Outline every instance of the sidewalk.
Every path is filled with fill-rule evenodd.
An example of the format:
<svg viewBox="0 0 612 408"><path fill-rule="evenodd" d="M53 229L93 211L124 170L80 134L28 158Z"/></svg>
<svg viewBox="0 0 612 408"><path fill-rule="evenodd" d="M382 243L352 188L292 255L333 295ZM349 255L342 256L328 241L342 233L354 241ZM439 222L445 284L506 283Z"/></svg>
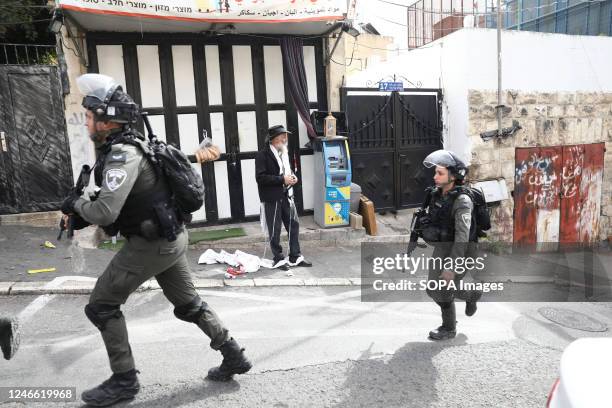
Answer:
<svg viewBox="0 0 612 408"><path fill-rule="evenodd" d="M198 265L197 260L206 249L225 250L232 253L237 249L259 256L270 258L270 250L265 248L265 239L258 222L227 225L226 228L244 228L246 236L213 241L203 241L190 246L188 256L197 288L248 286L347 286L360 284L360 245L361 241L376 242L407 242L409 236L401 232L407 232L412 210L406 210L394 215L377 216L379 236L367 236L364 230L354 230L350 228L321 229L315 224L312 216L300 217L300 241L303 254L315 265L311 268L292 268L290 274L284 271L264 269L240 278L230 280L223 278L227 265ZM14 294L69 293L90 293L96 278L105 270L115 252L107 249L97 249L92 228L76 232L73 242L64 238L57 242L58 229L47 226L36 227L23 225L18 222L8 225L5 221L0 227L0 295ZM36 214L35 220L44 220L43 225L54 225L52 216ZM54 272L28 274L28 270L48 269L55 268ZM158 289L157 284L154 280L145 284L142 289ZM42 247L45 240L53 243L57 248L51 249ZM287 234L283 231L282 244L287 249ZM225 226L212 226L203 229L218 230Z"/></svg>
<svg viewBox="0 0 612 408"><path fill-rule="evenodd" d="M235 279L225 279L224 275L227 265L197 265L198 258L208 247L233 253L237 249L262 257L270 258L270 251L266 247L258 221L230 226L244 228L247 236L199 243L190 246L188 254L196 288L287 286L359 286L361 282L361 242L377 242L400 243L398 251L409 240L408 227L412 211L403 211L395 215L377 216L379 236L367 236L364 232L343 228L324 230L318 229L311 217L300 217L302 254L314 264L312 268L292 268L289 274L285 271L264 269ZM95 248L91 244L91 232L82 233L72 241L66 239L56 240L58 231L54 228L16 225L0 225L0 295L66 293L83 294L90 293L97 277L102 273L116 252L112 250ZM522 283L554 283L563 278L564 266L555 266L555 254L540 254L524 257L495 256L490 262L491 269L479 276L487 281ZM606 281L612 281L612 256L609 249L596 255L604 269L598 275ZM143 285L142 290L158 289L157 281L151 280ZM55 268L53 272L28 274L28 270ZM48 250L41 245L46 241L52 242L57 248ZM283 247L287 248L287 236L284 232L282 237ZM209 229L222 229L224 226L214 226ZM420 250L427 255L432 249ZM580 269L580 258L574 263Z"/></svg>

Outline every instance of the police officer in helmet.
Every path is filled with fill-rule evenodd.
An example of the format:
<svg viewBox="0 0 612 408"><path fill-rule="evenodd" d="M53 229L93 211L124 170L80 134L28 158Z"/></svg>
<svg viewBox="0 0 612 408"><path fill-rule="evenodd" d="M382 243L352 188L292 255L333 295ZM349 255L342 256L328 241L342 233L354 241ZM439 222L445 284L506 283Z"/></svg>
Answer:
<svg viewBox="0 0 612 408"><path fill-rule="evenodd" d="M475 226L472 220L472 213L474 206L471 198L463 189L464 180L468 170L464 162L455 154L446 150L439 150L432 153L425 158L422 164L429 168L435 167L434 183L435 187L431 193L428 211L428 219L422 232L423 238L434 246L433 259L454 260L468 256L473 256L476 241ZM466 272L457 267L448 269L440 268L440 263L434 263L434 267L430 268L428 280L440 282L446 282L446 287L428 290L428 294L441 307L442 325L429 333L429 338L433 340L442 340L454 338L456 334L456 316L454 299L459 298L466 301L465 315L471 316L476 312L478 300L482 293L478 291L468 291L460 290L460 283ZM449 285L451 281L455 283L454 287Z"/></svg>
<svg viewBox="0 0 612 408"><path fill-rule="evenodd" d="M84 96L83 106L86 110L87 126L90 136L98 152L98 159L94 167L95 183L101 189L95 200L87 200L74 192L63 201L61 209L64 214L79 219L73 223L81 228L89 224L101 225L110 236L120 232L126 239L125 244L98 279L85 310L85 314L101 333L109 357L112 376L97 387L86 391L82 395L83 402L93 406L107 406L135 396L140 388L124 317L120 307L139 286L154 276L167 298L174 306L174 313L177 318L197 325L210 339L210 347L222 352L223 360L220 366L209 370L208 377L213 380L226 381L234 375L247 372L251 366L242 349L234 339L229 336L228 331L215 313L199 296L194 287L186 254L189 239L180 213L174 206L169 188L163 176L137 145L145 140L143 136L133 128L140 111L132 99L112 78L97 74L87 74L78 78L77 83ZM162 223L169 223L171 228L161 228Z"/></svg>

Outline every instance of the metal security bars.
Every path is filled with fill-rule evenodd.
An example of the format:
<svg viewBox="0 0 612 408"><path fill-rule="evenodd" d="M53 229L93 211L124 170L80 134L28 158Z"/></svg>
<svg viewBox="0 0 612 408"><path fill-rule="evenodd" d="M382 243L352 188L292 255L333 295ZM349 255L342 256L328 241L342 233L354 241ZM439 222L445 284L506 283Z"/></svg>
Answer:
<svg viewBox="0 0 612 408"><path fill-rule="evenodd" d="M502 28L509 30L518 30L581 35L612 35L612 0L512 0L501 2ZM486 0L482 2L463 0L420 0L410 5L393 4L406 9L406 23L408 48L418 48L460 29L466 27L497 28L497 8L495 0Z"/></svg>

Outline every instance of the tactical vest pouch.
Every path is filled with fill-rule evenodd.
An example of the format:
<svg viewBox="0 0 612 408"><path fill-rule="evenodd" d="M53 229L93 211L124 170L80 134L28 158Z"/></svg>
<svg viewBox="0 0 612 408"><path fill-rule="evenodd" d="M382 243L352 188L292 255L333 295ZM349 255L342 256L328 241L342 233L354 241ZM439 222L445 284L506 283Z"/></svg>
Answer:
<svg viewBox="0 0 612 408"><path fill-rule="evenodd" d="M422 237L424 241L430 244L433 243L440 242L441 231L439 227L432 225L430 225L422 230Z"/></svg>
<svg viewBox="0 0 612 408"><path fill-rule="evenodd" d="M436 225L432 221L431 214L424 214L420 219L420 234L424 241L430 244L440 241L441 229Z"/></svg>
<svg viewBox="0 0 612 408"><path fill-rule="evenodd" d="M154 204L153 208L157 216L159 223L160 233L170 242L174 242L177 238L177 233L179 229L180 224L177 218L176 213L167 203L162 202Z"/></svg>

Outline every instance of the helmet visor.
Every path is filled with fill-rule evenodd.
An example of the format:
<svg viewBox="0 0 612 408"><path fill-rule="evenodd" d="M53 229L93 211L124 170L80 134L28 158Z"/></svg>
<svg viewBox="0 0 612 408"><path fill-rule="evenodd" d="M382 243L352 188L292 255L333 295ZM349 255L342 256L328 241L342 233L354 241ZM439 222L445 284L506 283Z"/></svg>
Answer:
<svg viewBox="0 0 612 408"><path fill-rule="evenodd" d="M114 80L114 79L108 76L100 74L86 74L78 77L77 80L77 85L82 95L90 100L97 99L101 102L105 101L105 98L109 95L109 91L116 89L118 85Z"/></svg>
<svg viewBox="0 0 612 408"><path fill-rule="evenodd" d="M451 167L462 167L463 164L459 161L449 152L445 150L437 150L428 155L423 161L423 165L428 168L431 168L437 166L441 166L446 168Z"/></svg>

